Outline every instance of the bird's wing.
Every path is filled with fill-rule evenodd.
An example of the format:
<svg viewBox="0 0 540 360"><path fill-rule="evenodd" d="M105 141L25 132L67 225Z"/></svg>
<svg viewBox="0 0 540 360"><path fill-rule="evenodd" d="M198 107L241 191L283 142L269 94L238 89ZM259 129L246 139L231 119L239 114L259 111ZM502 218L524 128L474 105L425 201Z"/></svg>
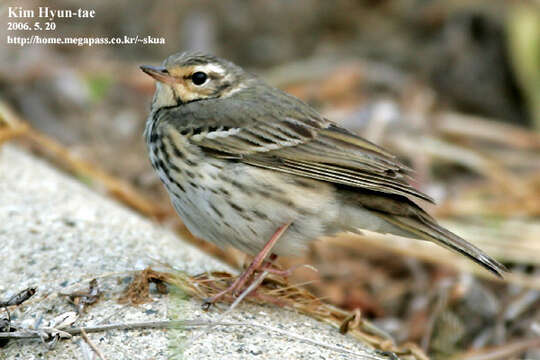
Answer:
<svg viewBox="0 0 540 360"><path fill-rule="evenodd" d="M323 117L309 106L288 94L274 90L270 92L261 92L268 95L252 94L246 93L233 99L216 99L203 102L205 104L189 103L165 112L168 123L173 123L178 130L189 131L191 140L214 156L237 159L251 165L329 182L391 194L415 197L432 202L430 197L415 189L407 183L407 167L385 150L353 133L338 126Z"/></svg>
<svg viewBox="0 0 540 360"><path fill-rule="evenodd" d="M246 163L320 180L391 194L417 197L431 202L431 198L410 186L407 182L407 168L384 150L354 134L347 131L331 123L328 127L317 130L314 138L294 146L289 146L262 153L254 153L242 158Z"/></svg>

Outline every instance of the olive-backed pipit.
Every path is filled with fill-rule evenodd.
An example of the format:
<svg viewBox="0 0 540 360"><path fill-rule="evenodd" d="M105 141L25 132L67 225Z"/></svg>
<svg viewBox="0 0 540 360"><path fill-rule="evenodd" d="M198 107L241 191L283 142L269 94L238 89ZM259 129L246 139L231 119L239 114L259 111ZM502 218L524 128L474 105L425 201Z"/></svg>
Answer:
<svg viewBox="0 0 540 360"><path fill-rule="evenodd" d="M145 132L151 162L169 192L172 203L189 230L195 235L220 246L228 245L256 256L251 265L228 290L239 290L256 269L266 265L265 259L269 254L299 256L309 242L321 237L345 231L357 232L361 229L429 240L466 256L499 276L506 268L471 244L442 227L411 199L432 200L407 183L407 168L387 151L328 120L302 101L269 85L229 61L205 54L185 52L173 55L166 59L161 67L141 66L142 70L158 81ZM209 300L214 301L223 294Z"/></svg>

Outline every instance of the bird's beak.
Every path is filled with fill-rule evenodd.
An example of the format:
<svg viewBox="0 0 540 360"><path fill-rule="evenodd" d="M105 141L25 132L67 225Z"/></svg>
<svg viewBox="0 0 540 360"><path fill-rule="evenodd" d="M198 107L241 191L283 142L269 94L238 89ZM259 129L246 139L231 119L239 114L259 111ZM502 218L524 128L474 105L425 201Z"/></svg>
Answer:
<svg viewBox="0 0 540 360"><path fill-rule="evenodd" d="M152 77L156 80L163 83L170 85L171 85L176 82L174 77L169 74L167 70L163 67L157 67L146 65L141 65L140 68L141 70Z"/></svg>

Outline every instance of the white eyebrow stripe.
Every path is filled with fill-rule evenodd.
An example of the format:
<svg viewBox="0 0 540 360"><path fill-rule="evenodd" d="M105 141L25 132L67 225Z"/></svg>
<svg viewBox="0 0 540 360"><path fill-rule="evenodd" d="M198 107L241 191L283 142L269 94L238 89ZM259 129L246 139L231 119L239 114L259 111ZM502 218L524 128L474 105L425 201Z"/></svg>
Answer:
<svg viewBox="0 0 540 360"><path fill-rule="evenodd" d="M219 65L215 64L207 64L203 65L198 65L194 67L194 72L200 71L204 72L209 73L213 72L222 75L226 74L225 73L225 69Z"/></svg>

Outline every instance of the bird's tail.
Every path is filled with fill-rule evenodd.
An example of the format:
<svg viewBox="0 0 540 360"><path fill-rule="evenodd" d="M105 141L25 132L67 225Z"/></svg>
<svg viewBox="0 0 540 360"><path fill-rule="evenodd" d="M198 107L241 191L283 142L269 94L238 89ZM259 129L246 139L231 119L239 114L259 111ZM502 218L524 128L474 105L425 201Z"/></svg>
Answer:
<svg viewBox="0 0 540 360"><path fill-rule="evenodd" d="M383 218L388 222L399 228L420 238L434 242L447 248L453 251L463 255L490 271L501 278L503 273L508 271L505 266L489 256L480 249L437 224L429 215L418 212L417 216L399 216L379 213L378 215Z"/></svg>

